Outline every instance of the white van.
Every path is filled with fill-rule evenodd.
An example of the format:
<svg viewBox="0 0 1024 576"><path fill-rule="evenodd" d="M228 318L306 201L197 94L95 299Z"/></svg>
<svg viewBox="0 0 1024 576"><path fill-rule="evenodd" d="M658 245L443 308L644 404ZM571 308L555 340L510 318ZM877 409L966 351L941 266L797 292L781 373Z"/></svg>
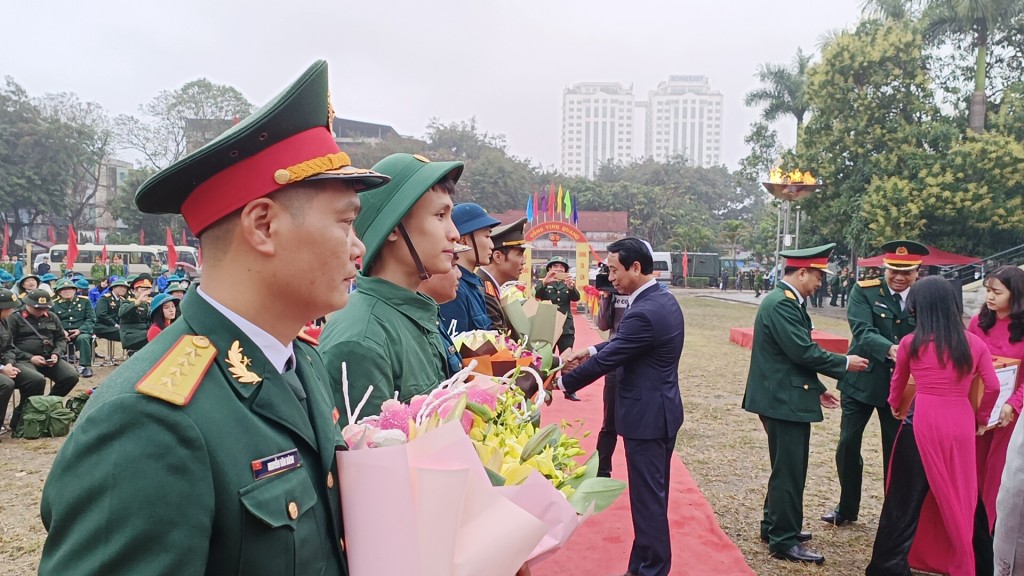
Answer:
<svg viewBox="0 0 1024 576"><path fill-rule="evenodd" d="M654 277L660 282L667 283L671 283L672 278L671 271L671 254L668 252L653 252L654 270Z"/></svg>
<svg viewBox="0 0 1024 576"><path fill-rule="evenodd" d="M166 264L166 254L161 254L156 246L129 244L128 245L83 243L78 245L78 255L76 261L68 269L88 277L96 258L101 257L104 246L112 263L115 256L119 256L126 267L127 275L153 272L154 264L158 266ZM68 244L55 244L49 249L50 263L54 274L59 274L61 264L65 264L67 253Z"/></svg>

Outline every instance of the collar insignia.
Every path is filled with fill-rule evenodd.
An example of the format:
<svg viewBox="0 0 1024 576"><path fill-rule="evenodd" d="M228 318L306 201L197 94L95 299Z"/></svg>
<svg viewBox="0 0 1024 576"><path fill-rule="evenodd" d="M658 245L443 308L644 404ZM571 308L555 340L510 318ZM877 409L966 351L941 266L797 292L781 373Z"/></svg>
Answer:
<svg viewBox="0 0 1024 576"><path fill-rule="evenodd" d="M229 364L229 370L234 378L242 383L251 384L257 384L263 379L247 368L251 365L251 360L243 354L239 341L235 340L228 351L226 362Z"/></svg>

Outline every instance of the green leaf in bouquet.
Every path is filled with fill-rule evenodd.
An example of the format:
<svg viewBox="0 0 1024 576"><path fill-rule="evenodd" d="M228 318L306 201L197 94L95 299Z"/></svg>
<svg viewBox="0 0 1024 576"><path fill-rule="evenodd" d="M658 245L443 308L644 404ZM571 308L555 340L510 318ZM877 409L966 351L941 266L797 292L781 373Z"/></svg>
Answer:
<svg viewBox="0 0 1024 576"><path fill-rule="evenodd" d="M530 330L530 321L522 307L524 300L515 300L502 304L502 309L508 319L509 324L515 334L520 335L528 335Z"/></svg>
<svg viewBox="0 0 1024 576"><path fill-rule="evenodd" d="M443 423L447 423L455 421L460 421L466 408L467 408L468 399L466 395L462 394L447 416L443 419Z"/></svg>
<svg viewBox="0 0 1024 576"><path fill-rule="evenodd" d="M480 418L485 422L490 422L495 416L494 412L489 407L485 405L467 401L465 408L471 412L471 413Z"/></svg>
<svg viewBox="0 0 1024 576"><path fill-rule="evenodd" d="M540 430L527 442L522 451L520 461L525 462L531 458L541 453L546 446L556 447L563 434L557 424L551 424Z"/></svg>
<svg viewBox="0 0 1024 576"><path fill-rule="evenodd" d="M505 478L500 474L490 469L485 467L485 470L492 485L493 486L504 486L506 483Z"/></svg>
<svg viewBox="0 0 1024 576"><path fill-rule="evenodd" d="M581 476L567 479L563 483L563 485L568 485L578 490L584 481L597 477L598 465L598 454L595 450L582 467L585 467L584 473Z"/></svg>
<svg viewBox="0 0 1024 576"><path fill-rule="evenodd" d="M582 482L567 500L573 507L577 514L584 515L592 505L594 513L598 513L609 507L626 488L626 483L612 478L596 477Z"/></svg>

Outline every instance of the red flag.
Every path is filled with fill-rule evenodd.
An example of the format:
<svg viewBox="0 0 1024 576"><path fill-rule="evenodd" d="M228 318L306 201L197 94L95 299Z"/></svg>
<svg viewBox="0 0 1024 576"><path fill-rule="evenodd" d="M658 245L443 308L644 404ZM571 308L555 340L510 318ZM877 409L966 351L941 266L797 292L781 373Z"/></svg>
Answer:
<svg viewBox="0 0 1024 576"><path fill-rule="evenodd" d="M536 188L533 193L534 220L538 220L538 214L540 205L538 201L539 200Z"/></svg>
<svg viewBox="0 0 1024 576"><path fill-rule="evenodd" d="M166 227L166 236L168 267L173 270L176 266L177 262L177 255L173 240L173 236L170 227Z"/></svg>
<svg viewBox="0 0 1024 576"><path fill-rule="evenodd" d="M140 244L145 244L145 236L144 229L140 229L139 240L140 238Z"/></svg>
<svg viewBox="0 0 1024 576"><path fill-rule="evenodd" d="M555 185L553 180L549 190L548 199L549 219L553 219L555 214L555 206L556 202L555 193Z"/></svg>
<svg viewBox="0 0 1024 576"><path fill-rule="evenodd" d="M68 246L67 251L66 266L68 271L73 270L73 266L76 261L78 256L77 235L74 230L72 225L68 225L68 240L67 242Z"/></svg>
<svg viewBox="0 0 1024 576"><path fill-rule="evenodd" d="M688 276L688 253L684 252L682 256L682 274L684 278Z"/></svg>
<svg viewBox="0 0 1024 576"><path fill-rule="evenodd" d="M3 239L2 244L2 257L7 259L8 255L9 227L9 224L5 222L4 227Z"/></svg>
<svg viewBox="0 0 1024 576"><path fill-rule="evenodd" d="M55 230L53 226L52 225L48 227L48 237L49 241L52 245L56 243L55 234Z"/></svg>
<svg viewBox="0 0 1024 576"><path fill-rule="evenodd" d="M106 244L104 244L101 253L101 260L105 263L108 257L107 248Z"/></svg>
<svg viewBox="0 0 1024 576"><path fill-rule="evenodd" d="M183 227L181 234L181 245L186 246L187 246L187 241L186 232L184 228Z"/></svg>
<svg viewBox="0 0 1024 576"><path fill-rule="evenodd" d="M94 243L98 244L101 243L100 229L98 227L95 229L94 242Z"/></svg>

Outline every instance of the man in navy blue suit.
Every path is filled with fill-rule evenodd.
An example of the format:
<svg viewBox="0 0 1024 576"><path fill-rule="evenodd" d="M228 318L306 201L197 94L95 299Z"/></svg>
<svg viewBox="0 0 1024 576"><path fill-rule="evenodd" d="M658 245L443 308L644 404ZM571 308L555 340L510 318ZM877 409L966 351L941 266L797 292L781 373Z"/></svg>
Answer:
<svg viewBox="0 0 1024 576"><path fill-rule="evenodd" d="M614 339L567 355L561 385L567 393L576 392L604 375L615 371L618 381L615 402L615 426L624 440L634 536L626 576L667 576L671 565L671 549L668 518L668 502L670 465L678 431L683 421L683 409L678 382L678 367L684 340L684 319L677 301L655 278L652 253L648 244L636 238L626 238L608 245L609 280L619 293L628 295L628 306L620 321Z"/></svg>

